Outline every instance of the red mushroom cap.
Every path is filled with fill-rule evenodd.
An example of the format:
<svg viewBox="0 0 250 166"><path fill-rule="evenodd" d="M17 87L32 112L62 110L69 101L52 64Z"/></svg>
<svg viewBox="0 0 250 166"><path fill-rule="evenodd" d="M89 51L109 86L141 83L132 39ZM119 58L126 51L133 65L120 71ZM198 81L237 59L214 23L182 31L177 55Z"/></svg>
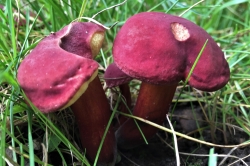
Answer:
<svg viewBox="0 0 250 166"><path fill-rule="evenodd" d="M60 29L59 33L63 33L64 35L61 39L60 47L69 52L85 57L85 58L94 59L95 57L99 52L103 42L105 30L104 28L96 24L89 22L74 22L64 27L61 31ZM65 35L64 33L66 32L63 31L68 30L69 30Z"/></svg>
<svg viewBox="0 0 250 166"><path fill-rule="evenodd" d="M113 64L110 64L107 68L105 72L104 77L106 83L108 88L112 87L119 86L119 85L127 83L133 79L127 75L119 69L115 63L111 63Z"/></svg>
<svg viewBox="0 0 250 166"><path fill-rule="evenodd" d="M17 78L22 88L29 99L35 106L43 112L46 113L52 112L61 109L70 105L79 98L82 93L87 89L89 83L97 76L98 70L98 63L93 60L85 58L75 54L66 51L60 47L61 39L63 37L69 32L72 25L71 24L57 33L54 33L43 39L22 62L18 70Z"/></svg>
<svg viewBox="0 0 250 166"><path fill-rule="evenodd" d="M168 84L177 83L182 80L185 80L194 62L207 39L209 40L191 76L189 80L190 85L198 89L208 91L214 91L224 86L229 80L230 73L228 65L220 48L207 32L192 22L183 18L163 13L155 12L143 12L130 17L122 27L118 33L114 42L113 51L114 60L117 65L123 72L132 77L147 82L157 84Z"/></svg>

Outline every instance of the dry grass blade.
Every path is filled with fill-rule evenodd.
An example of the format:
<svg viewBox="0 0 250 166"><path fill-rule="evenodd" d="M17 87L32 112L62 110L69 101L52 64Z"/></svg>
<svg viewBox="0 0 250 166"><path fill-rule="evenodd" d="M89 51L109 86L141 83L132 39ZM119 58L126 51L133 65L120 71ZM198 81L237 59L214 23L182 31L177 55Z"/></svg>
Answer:
<svg viewBox="0 0 250 166"><path fill-rule="evenodd" d="M167 132L176 134L176 135L192 141L200 143L205 145L217 147L226 148L243 147L249 145L250 145L250 141L245 142L237 145L221 145L215 144L208 142L200 140L197 139L186 135L175 131L173 131L167 128L152 122L145 119L139 117L131 116L131 115L119 112L119 113L123 115L140 121L146 123L155 127L159 129Z"/></svg>

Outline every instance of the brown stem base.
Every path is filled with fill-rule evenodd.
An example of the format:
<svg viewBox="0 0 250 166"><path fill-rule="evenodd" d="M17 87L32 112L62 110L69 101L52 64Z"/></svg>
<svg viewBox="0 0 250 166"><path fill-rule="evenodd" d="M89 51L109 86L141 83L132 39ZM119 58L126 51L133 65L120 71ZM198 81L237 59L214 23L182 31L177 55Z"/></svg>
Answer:
<svg viewBox="0 0 250 166"><path fill-rule="evenodd" d="M163 122L169 110L169 107L172 101L177 85L178 84L170 85L155 85L142 82L141 86L136 104L133 113L134 116L137 116L148 120L161 125ZM116 136L117 142L119 147L126 149L132 148L141 144L144 142L143 138L136 125L133 119L128 119L116 132ZM158 129L145 123L137 121L145 137L148 139L152 138L158 130Z"/></svg>
<svg viewBox="0 0 250 166"><path fill-rule="evenodd" d="M79 129L82 145L86 150L86 155L89 160L93 162L95 158L102 138L110 117L111 113L107 99L98 77L96 77L89 85L88 89L85 92L71 107L76 119ZM98 159L98 165L105 165L109 164L114 165L116 158L117 153L115 136L112 127L110 127L107 134L101 150L100 155Z"/></svg>

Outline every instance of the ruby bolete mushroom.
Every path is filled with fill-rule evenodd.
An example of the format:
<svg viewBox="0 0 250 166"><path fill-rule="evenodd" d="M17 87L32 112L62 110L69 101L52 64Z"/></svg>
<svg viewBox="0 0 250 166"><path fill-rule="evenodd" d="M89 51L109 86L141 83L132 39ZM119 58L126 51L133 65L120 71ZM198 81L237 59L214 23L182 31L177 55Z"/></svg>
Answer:
<svg viewBox="0 0 250 166"><path fill-rule="evenodd" d="M118 86L120 87L122 85L127 85L125 86L129 85L127 83L131 81L133 78L130 77L119 69L115 63L111 63L107 68L105 71L104 76L105 81L108 88L110 88Z"/></svg>
<svg viewBox="0 0 250 166"><path fill-rule="evenodd" d="M115 63L111 63L107 68L104 74L104 77L107 87L110 88L114 87L119 86L120 92L124 98L125 103L124 104L122 100L121 103L119 107L119 110L124 113L130 113L128 109L131 105L131 97L130 88L128 83L133 79L127 75L119 69ZM127 117L123 116L122 116L118 118L118 125L116 126L122 125L127 119Z"/></svg>
<svg viewBox="0 0 250 166"><path fill-rule="evenodd" d="M204 50L188 81L189 85L197 89L205 91L214 91L220 89L228 82L230 74L229 67L222 51L216 43L205 30L190 21L180 17L158 12L144 12L135 15L129 18L122 27L115 38L113 49L113 53L114 61L119 69L130 77L138 79L142 81L136 104L133 111L133 115L152 121L158 124L162 124L168 111L177 86L180 81L184 81L187 77L198 55L206 41L208 41ZM142 137L135 124L133 119L128 119L116 132L116 136L119 146L123 148L130 148L143 143ZM144 123L138 123L146 138L150 138L156 133L157 129Z"/></svg>
<svg viewBox="0 0 250 166"><path fill-rule="evenodd" d="M107 99L99 79L97 76L98 74L98 63L93 60L92 59L100 48L103 39L104 31L102 27L92 23L84 23L76 22L70 24L59 31L51 34L43 39L22 62L19 68L17 77L20 85L31 102L43 113L48 113L60 110L70 106L75 116L79 128L81 141L84 148L86 148L86 155L91 162L93 162L97 153L98 148L109 120L111 113ZM107 134L98 160L98 164L103 165L109 164L114 165L116 158L116 144L114 132L112 128L110 128ZM72 34L77 34L79 35L72 38Z"/></svg>

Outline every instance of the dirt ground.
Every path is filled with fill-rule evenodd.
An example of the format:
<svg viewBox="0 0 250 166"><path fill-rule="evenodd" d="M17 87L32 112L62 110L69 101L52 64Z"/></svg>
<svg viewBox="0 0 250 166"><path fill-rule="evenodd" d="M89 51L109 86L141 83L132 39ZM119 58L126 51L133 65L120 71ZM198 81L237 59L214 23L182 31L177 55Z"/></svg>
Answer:
<svg viewBox="0 0 250 166"><path fill-rule="evenodd" d="M176 159L174 151L163 143L159 137L154 137L149 143L149 145L143 145L133 149L124 151L124 150L120 151L121 161L115 166L172 166L176 166ZM194 143L188 140L181 140L178 144L179 152L183 152L196 154L201 155L208 155L210 147ZM195 155L196 156L184 155L180 155L181 166L208 166L208 157L206 156L203 157ZM241 158L250 154L250 147L244 147L235 150L231 155L233 155ZM219 154L227 154L232 149L224 148L216 148L215 151ZM233 158L228 158L221 166L227 166L237 160ZM250 157L243 159L247 165L250 165ZM231 166L241 166L245 165L241 162L237 162ZM218 165L222 160L224 158L218 158Z"/></svg>
<svg viewBox="0 0 250 166"><path fill-rule="evenodd" d="M176 166L176 157L174 152L171 148L167 146L166 142L172 146L172 135L163 131L159 131L155 137L150 140L148 145L142 145L130 150L120 150L121 161L115 166ZM202 155L208 155L211 147L204 145L199 144L199 143L184 139L178 139L178 148L179 152L188 153L193 155L184 155L180 154L181 166L208 166L208 156L199 156ZM175 126L175 130L184 133L188 133L197 129L196 121L194 121L192 112L189 106L182 106L177 108L174 114L172 122ZM248 156L242 160L246 163L241 162L237 162L231 166L242 166L246 164L250 166L250 146L245 147L237 148L229 155L241 158ZM202 136L205 141L217 144L224 145L225 141L224 135L220 131L219 129L215 131L215 135L214 139L211 135L210 128L207 128L201 132ZM249 136L238 130L235 130L234 136L228 132L226 135L226 139L228 145L234 145L239 144L245 141L249 140ZM199 123L200 127L207 127L206 123L204 123L200 107L196 107L194 111L197 119L201 119ZM215 153L219 154L224 155L228 154L232 148L215 148ZM229 157L220 165L225 166L229 165L238 159ZM189 135L195 138L199 138L201 136L197 131L196 133ZM220 156L218 159L218 166L224 158ZM166 121L165 125L169 128Z"/></svg>

